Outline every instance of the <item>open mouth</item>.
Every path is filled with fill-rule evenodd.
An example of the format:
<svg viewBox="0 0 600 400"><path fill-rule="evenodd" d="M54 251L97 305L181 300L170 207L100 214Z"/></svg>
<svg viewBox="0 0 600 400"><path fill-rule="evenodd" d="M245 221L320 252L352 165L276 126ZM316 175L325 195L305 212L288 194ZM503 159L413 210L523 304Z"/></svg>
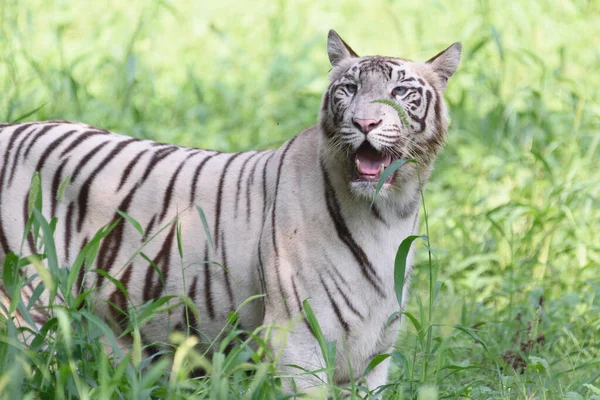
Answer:
<svg viewBox="0 0 600 400"><path fill-rule="evenodd" d="M383 173L384 169L388 167L392 160L391 156L383 154L378 151L366 141L359 147L354 155L352 160L354 165L352 177L352 182L377 182ZM393 175L392 173L385 181L387 183L391 182Z"/></svg>

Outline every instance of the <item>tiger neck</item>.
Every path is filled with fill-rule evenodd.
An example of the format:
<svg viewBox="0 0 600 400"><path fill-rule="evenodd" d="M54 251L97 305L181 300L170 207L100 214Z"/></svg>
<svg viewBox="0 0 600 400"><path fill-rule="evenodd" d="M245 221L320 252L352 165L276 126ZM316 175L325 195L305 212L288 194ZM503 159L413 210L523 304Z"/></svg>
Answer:
<svg viewBox="0 0 600 400"><path fill-rule="evenodd" d="M333 242L339 244L338 240L341 239L355 257L356 262L366 269L373 272L372 279L378 282L376 286L384 293L394 293L394 258L401 243L408 236L417 234L419 222L420 188L419 181L406 180L405 186L395 193L390 193L387 199L378 199L372 207L368 198L358 198L351 192L347 170L342 169L347 165L324 153L321 148L319 152L319 161L321 165L326 206L331 216L337 235L332 237ZM363 283L363 275L350 274L351 278ZM412 264L412 254L407 262ZM410 274L411 267L406 270Z"/></svg>

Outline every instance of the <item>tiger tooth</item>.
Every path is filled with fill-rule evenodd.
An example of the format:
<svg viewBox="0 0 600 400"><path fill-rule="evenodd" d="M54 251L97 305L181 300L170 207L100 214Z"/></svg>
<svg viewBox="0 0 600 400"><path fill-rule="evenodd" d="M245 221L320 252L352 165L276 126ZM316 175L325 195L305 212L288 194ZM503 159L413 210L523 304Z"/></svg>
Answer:
<svg viewBox="0 0 600 400"><path fill-rule="evenodd" d="M379 174L382 175L384 171L385 167L383 163L380 165L380 170Z"/></svg>
<svg viewBox="0 0 600 400"><path fill-rule="evenodd" d="M358 158L355 160L356 166L356 168L359 173L360 171L360 162Z"/></svg>

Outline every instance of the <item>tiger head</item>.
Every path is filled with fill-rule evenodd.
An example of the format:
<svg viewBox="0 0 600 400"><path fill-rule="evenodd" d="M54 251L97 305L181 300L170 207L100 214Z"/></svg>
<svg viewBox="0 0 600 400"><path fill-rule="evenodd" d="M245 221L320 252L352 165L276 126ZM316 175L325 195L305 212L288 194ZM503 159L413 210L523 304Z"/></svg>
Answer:
<svg viewBox="0 0 600 400"><path fill-rule="evenodd" d="M421 176L423 182L427 179L436 155L443 146L448 124L447 113L443 95L449 78L455 71L460 60L461 44L457 42L426 62L415 62L397 58L376 56L360 57L345 43L337 33L331 30L328 37L328 53L332 68L330 72L330 85L323 97L320 119L320 124L324 137L325 152L334 159L337 165L343 165L343 176L349 182L351 194L362 197L372 197L383 170L396 159L413 159L417 163L407 163L388 177L380 193L384 197L403 188L406 183L417 179L417 169L426 176ZM406 112L401 114L389 104L376 102L382 100L392 101Z"/></svg>

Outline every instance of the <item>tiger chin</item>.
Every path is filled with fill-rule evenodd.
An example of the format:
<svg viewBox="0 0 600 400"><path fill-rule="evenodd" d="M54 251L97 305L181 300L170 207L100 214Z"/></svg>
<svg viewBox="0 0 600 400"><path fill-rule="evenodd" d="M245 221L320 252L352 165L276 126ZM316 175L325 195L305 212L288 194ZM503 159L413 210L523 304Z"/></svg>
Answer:
<svg viewBox="0 0 600 400"><path fill-rule="evenodd" d="M93 264L82 268L72 288L76 294L93 288L93 310L118 330L127 328L128 310L167 295L188 296L194 303L199 314L180 308L150 320L141 329L141 337L150 352L156 343L168 343L170 331L189 329L200 336L205 350L228 322L230 312L239 308L239 327L251 331L263 324L290 328L288 334L268 336L283 377L284 390L295 387L302 392L327 381L327 373L306 374L291 365L314 371L326 366L316 337L304 316L304 300L308 300L326 339L337 342L336 364L331 384L344 385L354 377L371 391L386 383L389 358L362 376L373 355L391 352L402 318L389 319L399 308L394 289L393 265L397 249L404 238L417 233L421 192L432 170L434 160L444 143L448 122L443 93L460 60L461 44L455 43L425 63L380 56L360 57L333 31L329 32L327 50L331 65L330 84L323 97L318 124L292 137L278 149L232 153L181 147L119 135L81 123L58 121L0 124L0 266L8 253L41 254L40 242L27 232L29 185L36 172L41 175L42 214L47 220L57 218L54 240L59 267L69 267L102 226L116 224L99 245ZM33 265L21 269L24 284L20 297L28 304L42 283ZM46 291L32 305L33 320L40 325L51 317L44 305L50 301ZM384 170L398 159L410 160L386 178L375 203L371 204ZM404 307L414 254L408 254L403 302ZM0 283L0 302L9 310L10 296ZM391 101L406 112L404 116L380 100ZM17 315L12 315L15 325L28 324ZM138 222L136 226L122 218L124 212ZM106 274L120 281L127 295ZM264 297L242 305L248 298L258 295ZM204 219L199 216L195 206L202 208Z"/></svg>

